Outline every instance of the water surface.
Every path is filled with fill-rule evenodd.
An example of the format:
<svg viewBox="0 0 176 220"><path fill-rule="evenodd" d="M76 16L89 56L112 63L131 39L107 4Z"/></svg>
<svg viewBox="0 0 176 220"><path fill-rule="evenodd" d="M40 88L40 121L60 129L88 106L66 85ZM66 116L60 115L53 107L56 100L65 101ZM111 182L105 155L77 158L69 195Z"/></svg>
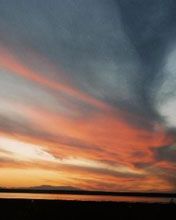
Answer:
<svg viewBox="0 0 176 220"><path fill-rule="evenodd" d="M0 198L21 199L35 199L52 200L56 200L83 201L106 201L125 202L132 202L136 203L136 202L155 203L169 203L171 200L171 198L167 198L149 197L145 197L125 196L117 196L93 195L84 195L64 194L52 194L32 193L0 193Z"/></svg>

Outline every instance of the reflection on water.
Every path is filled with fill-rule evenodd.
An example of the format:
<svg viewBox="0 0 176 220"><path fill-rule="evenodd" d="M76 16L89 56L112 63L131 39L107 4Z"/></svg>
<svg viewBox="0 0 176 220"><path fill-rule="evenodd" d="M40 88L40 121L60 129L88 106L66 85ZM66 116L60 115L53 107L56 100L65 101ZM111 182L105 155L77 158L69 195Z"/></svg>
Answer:
<svg viewBox="0 0 176 220"><path fill-rule="evenodd" d="M54 200L65 200L88 201L107 201L126 202L138 202L157 203L169 203L171 199L172 198L158 198L154 197L154 198L143 197L125 196L112 196L94 195L82 195L58 194L50 194L24 193L0 193L0 198L4 198L21 199L35 199Z"/></svg>

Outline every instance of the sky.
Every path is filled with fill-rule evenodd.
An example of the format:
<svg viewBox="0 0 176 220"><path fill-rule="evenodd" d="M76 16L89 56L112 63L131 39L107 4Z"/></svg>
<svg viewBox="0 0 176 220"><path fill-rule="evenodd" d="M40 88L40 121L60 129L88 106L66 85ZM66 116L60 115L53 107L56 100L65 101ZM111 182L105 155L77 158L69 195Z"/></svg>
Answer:
<svg viewBox="0 0 176 220"><path fill-rule="evenodd" d="M74 187L86 190L121 191L162 192L176 192L176 65L176 2L171 0L46 0L0 0L0 187L28 187L44 185Z"/></svg>

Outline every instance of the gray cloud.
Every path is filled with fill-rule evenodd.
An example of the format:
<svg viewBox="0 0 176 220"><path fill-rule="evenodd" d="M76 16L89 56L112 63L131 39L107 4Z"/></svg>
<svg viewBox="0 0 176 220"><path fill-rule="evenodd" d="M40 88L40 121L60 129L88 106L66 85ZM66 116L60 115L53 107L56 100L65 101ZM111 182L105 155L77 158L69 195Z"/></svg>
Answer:
<svg viewBox="0 0 176 220"><path fill-rule="evenodd" d="M9 3L1 0L1 26L0 24L2 42L11 46L22 59L26 58L25 62L29 62L26 56L26 51L30 48L43 55L56 64L60 64L66 71L68 76L66 78L70 81L77 87L86 92L115 106L126 108L131 107L131 111L136 108L140 108L140 95L136 93L134 88L141 82L141 77L139 73L142 71L140 64L140 60L133 45L124 31L123 26L118 8L114 1L98 0L92 1L53 1L52 2L30 1L30 5L28 1L16 1ZM57 73L54 77L59 80Z"/></svg>
<svg viewBox="0 0 176 220"><path fill-rule="evenodd" d="M155 118L160 117L155 109L156 93L164 79L163 66L168 52L168 48L169 44L175 40L176 29L175 28L175 13L174 13L176 6L175 1L164 1L160 0L152 1L151 0L147 1L143 0L142 1L134 0L128 1L118 0L119 3L124 24L125 30L132 42L140 58L142 66L142 80L136 89L141 95L141 103L147 114Z"/></svg>
<svg viewBox="0 0 176 220"><path fill-rule="evenodd" d="M164 146L157 149L153 149L153 150L155 154L155 156L158 161L163 160L163 161L167 161L171 162L176 163L176 146L172 145L174 146Z"/></svg>
<svg viewBox="0 0 176 220"><path fill-rule="evenodd" d="M135 113L144 115L150 119L159 121L163 118L158 114L155 104L156 99L155 94L159 87L164 77L162 72L163 62L168 53L167 49L169 44L175 39L175 24L174 20L175 16L174 10L176 6L175 2L171 0L166 2L161 0L154 1L141 1L137 0L125 1L121 0L117 1L96 0L84 1L77 0L55 1L6 1L0 0L0 38L3 43L11 46L27 63L31 65L26 52L28 48L32 48L37 52L46 56L49 60L65 69L67 73L66 79L71 82L77 87L96 97L105 101L112 105ZM53 77L60 80L56 73ZM34 68L41 68L37 66L33 62Z"/></svg>

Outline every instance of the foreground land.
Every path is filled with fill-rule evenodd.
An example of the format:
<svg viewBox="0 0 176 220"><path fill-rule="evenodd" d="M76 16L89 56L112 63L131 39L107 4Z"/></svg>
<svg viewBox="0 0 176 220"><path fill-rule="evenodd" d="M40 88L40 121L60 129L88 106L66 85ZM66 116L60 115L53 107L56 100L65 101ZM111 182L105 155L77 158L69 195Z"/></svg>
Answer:
<svg viewBox="0 0 176 220"><path fill-rule="evenodd" d="M139 203L105 202L82 202L76 201L40 200L18 199L0 199L0 219L16 219L14 220L22 219L26 220L41 219L61 219L63 220L68 219L72 220L73 219L109 219L107 220L114 219L141 219L176 219L176 204L153 204Z"/></svg>

